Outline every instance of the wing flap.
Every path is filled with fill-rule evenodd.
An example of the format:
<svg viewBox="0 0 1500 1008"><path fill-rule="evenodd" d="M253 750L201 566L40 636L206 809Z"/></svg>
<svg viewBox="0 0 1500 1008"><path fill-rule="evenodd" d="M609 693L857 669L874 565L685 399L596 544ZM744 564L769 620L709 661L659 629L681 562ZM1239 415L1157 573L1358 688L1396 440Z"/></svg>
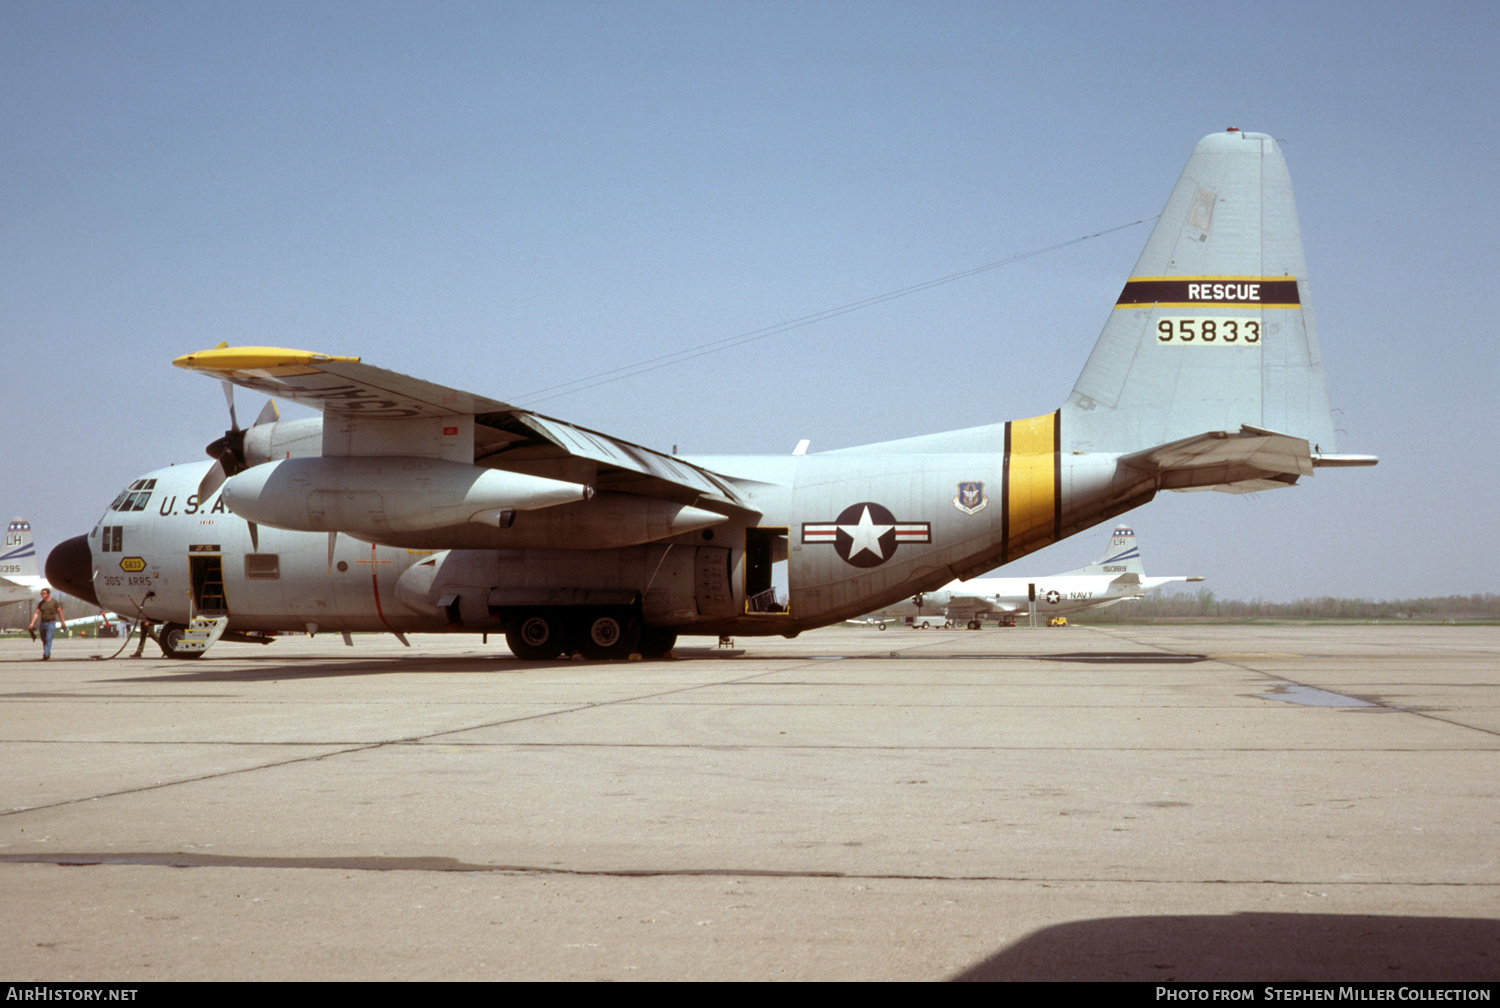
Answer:
<svg viewBox="0 0 1500 1008"><path fill-rule="evenodd" d="M699 494L739 506L741 501L731 484L710 471L671 456L603 434L537 414L516 410L510 413L515 419L560 453L571 457L589 459L599 464L603 470L635 475L622 480L609 481L601 476L601 484L624 490L623 483L636 483L642 477L647 483L665 484L692 490Z"/></svg>

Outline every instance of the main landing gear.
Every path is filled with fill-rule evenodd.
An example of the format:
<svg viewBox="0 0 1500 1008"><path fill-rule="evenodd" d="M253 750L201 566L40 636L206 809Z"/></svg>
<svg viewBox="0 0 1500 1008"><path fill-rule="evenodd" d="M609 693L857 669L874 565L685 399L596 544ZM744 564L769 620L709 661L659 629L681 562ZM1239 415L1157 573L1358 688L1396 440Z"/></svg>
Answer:
<svg viewBox="0 0 1500 1008"><path fill-rule="evenodd" d="M659 629L643 627L636 611L629 607L556 607L524 610L515 617L506 631L507 644L516 656L524 660L548 660L577 651L588 660L619 660L637 652L647 658L665 657L675 643L677 635Z"/></svg>

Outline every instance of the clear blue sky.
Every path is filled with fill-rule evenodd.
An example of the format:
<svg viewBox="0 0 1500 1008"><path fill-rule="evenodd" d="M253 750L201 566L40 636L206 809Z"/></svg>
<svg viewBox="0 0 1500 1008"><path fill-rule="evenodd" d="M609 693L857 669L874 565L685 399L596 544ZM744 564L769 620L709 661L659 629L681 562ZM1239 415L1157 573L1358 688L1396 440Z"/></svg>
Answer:
<svg viewBox="0 0 1500 1008"><path fill-rule="evenodd" d="M1498 346L1489 301L1497 294L1500 5L841 3L2 3L0 10L0 323L6 362L1 517L30 516L43 549L88 529L129 479L168 462L194 461L228 423L217 385L169 366L172 358L222 341L333 352L522 404L655 447L689 453L787 452L804 436L818 450L1045 413L1066 396L1148 232L1143 225L675 366L542 401L536 391L1026 253L1158 213L1197 138L1230 125L1278 136L1294 177L1341 451L1381 455L1378 469L1323 471L1297 488L1251 495L1167 494L1131 515L1151 573L1203 575L1221 597L1400 596L1495 591ZM1103 547L1102 529L1049 548L1007 571L1044 574L1083 565ZM240 417L253 417L261 401L241 392Z"/></svg>

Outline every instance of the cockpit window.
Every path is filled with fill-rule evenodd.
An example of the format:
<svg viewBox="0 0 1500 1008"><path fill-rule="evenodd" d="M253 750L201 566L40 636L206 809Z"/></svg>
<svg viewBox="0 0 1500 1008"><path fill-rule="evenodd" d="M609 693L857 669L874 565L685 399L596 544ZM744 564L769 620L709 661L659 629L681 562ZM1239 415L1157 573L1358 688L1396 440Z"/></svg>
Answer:
<svg viewBox="0 0 1500 1008"><path fill-rule="evenodd" d="M142 479L134 482L121 493L110 506L110 511L123 512L144 511L156 484L156 479Z"/></svg>

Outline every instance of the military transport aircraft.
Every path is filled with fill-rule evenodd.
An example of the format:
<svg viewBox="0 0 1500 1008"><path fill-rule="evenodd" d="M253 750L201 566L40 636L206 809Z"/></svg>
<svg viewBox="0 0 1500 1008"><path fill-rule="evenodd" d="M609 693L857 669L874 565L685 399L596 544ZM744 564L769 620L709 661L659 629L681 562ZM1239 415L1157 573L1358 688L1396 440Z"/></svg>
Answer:
<svg viewBox="0 0 1500 1008"><path fill-rule="evenodd" d="M39 567L30 524L26 518L16 517L9 522L6 530L3 549L0 549L0 604L28 602L38 597L41 590L49 587L48 582L39 573Z"/></svg>
<svg viewBox="0 0 1500 1008"><path fill-rule="evenodd" d="M541 660L577 651L590 658L664 654L680 635L797 635L988 570L1147 503L1160 489L1242 492L1285 487L1323 466L1373 465L1374 457L1337 454L1290 182L1277 144L1270 136L1229 130L1198 143L1070 396L1049 414L823 453L742 457L677 457L474 394L376 368L351 357L267 347L220 347L178 358L174 365L318 409L322 417L236 424L208 448L212 462L158 469L129 484L90 533L59 544L46 563L52 585L130 617L163 624L158 638L167 654L197 656L206 644L184 649L189 621L210 617L224 639L258 640L268 631L502 632L518 657ZM772 584L789 586L784 605Z"/></svg>
<svg viewBox="0 0 1500 1008"><path fill-rule="evenodd" d="M934 592L921 593L880 611L877 616L889 620L940 612L949 624L963 623L969 629L979 629L984 615L1011 615L1035 608L1051 618L1138 598L1170 582L1202 582L1202 576L1146 576L1134 530L1121 524L1114 528L1104 555L1088 567L1049 577L985 578L951 582Z"/></svg>

